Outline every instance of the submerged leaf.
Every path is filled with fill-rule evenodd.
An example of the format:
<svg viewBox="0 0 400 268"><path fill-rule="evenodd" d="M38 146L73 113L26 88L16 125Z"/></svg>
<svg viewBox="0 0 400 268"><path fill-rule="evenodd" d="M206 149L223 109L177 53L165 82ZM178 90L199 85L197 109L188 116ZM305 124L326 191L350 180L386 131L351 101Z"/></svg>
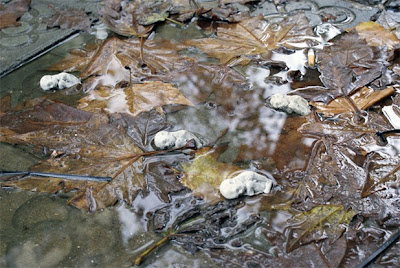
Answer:
<svg viewBox="0 0 400 268"><path fill-rule="evenodd" d="M86 30L89 30L91 22L86 12L80 9L61 9L59 10L54 8L56 13L50 17L43 20L44 23L46 23L48 28L59 27L62 29Z"/></svg>
<svg viewBox="0 0 400 268"><path fill-rule="evenodd" d="M32 171L108 177L113 177L112 181L108 183L100 182L67 181L59 179L44 178L24 178L3 183L3 186L10 186L39 191L54 192L61 190L69 191L76 188L78 191L70 202L79 208L86 210L97 210L109 206L122 199L131 203L139 191L144 188L145 183L141 168L141 151L127 134L111 125L108 116L101 114L91 114L60 104L50 102L45 105L36 106L24 112L10 113L2 116L1 141L22 144L31 144L51 152L54 156L32 167ZM70 111L63 114L57 111ZM28 120L30 113L32 120Z"/></svg>
<svg viewBox="0 0 400 268"><path fill-rule="evenodd" d="M320 78L326 88L332 89L328 93L336 97L342 95L346 96L352 93L356 90L368 84L382 75L386 62L385 53L377 48L369 46L364 40L360 39L359 35L353 30L343 36L331 46L327 47L319 53L319 70L321 74Z"/></svg>
<svg viewBox="0 0 400 268"><path fill-rule="evenodd" d="M0 4L0 29L13 26L18 26L21 24L20 23L16 21L22 16L29 10L31 2L31 0L15 0L5 4Z"/></svg>
<svg viewBox="0 0 400 268"><path fill-rule="evenodd" d="M305 15L301 13L287 18L278 25L274 23L268 23L262 16L250 18L239 23L233 24L223 25L217 28L216 37L207 38L201 39L189 40L185 43L196 47L208 54L208 55L219 59L221 64L234 65L240 64L245 65L250 61L250 56L260 55L278 47L281 44L287 44L292 41L297 42L301 40L299 36L312 34L311 26L307 27L299 21L304 22ZM297 24L301 25L303 31L299 31L296 27Z"/></svg>
<svg viewBox="0 0 400 268"><path fill-rule="evenodd" d="M184 176L181 179L182 184L193 191L194 194L202 197L209 202L213 202L223 200L223 199L219 193L219 186L224 179L228 178L229 175L236 171L240 171L240 168L229 164L218 162L217 159L219 155L218 151L211 149L208 146L198 150L192 163L182 163Z"/></svg>
<svg viewBox="0 0 400 268"><path fill-rule="evenodd" d="M353 210L346 211L342 205L323 205L314 208L309 211L296 215L290 220L291 225L289 228L290 231L287 246L287 251L290 252L302 245L315 241L319 241L324 239L328 239L332 245L342 234L354 215L357 215Z"/></svg>
<svg viewBox="0 0 400 268"><path fill-rule="evenodd" d="M156 81L142 84L134 84L126 88L123 88L112 90L104 88L102 89L91 91L89 95L79 100L80 104L78 107L83 110L93 112L99 111L103 109L109 113L127 113L135 116L145 111L149 111L155 108L161 113L163 113L162 106L172 104L176 104L194 106L176 87L166 83Z"/></svg>

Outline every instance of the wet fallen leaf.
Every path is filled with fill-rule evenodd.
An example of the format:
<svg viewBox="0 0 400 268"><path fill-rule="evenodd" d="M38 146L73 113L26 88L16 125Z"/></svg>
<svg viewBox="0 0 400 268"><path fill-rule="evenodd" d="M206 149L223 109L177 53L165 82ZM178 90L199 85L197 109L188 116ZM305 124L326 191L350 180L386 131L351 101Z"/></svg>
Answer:
<svg viewBox="0 0 400 268"><path fill-rule="evenodd" d="M140 13L139 4L140 6L140 1L132 1L128 3L118 0L104 0L104 7L98 12L101 16L102 21L113 31L121 35L130 37L131 36L140 36L142 37L147 36L152 29L153 25L148 26L144 26L139 24L137 18L137 14Z"/></svg>
<svg viewBox="0 0 400 268"><path fill-rule="evenodd" d="M32 167L32 171L108 177L114 178L110 183L98 182L65 181L58 179L50 179L24 178L20 180L13 180L3 183L3 186L10 186L33 190L50 192L54 193L60 190L68 191L74 189L79 190L69 202L80 209L95 211L114 204L119 200L124 200L131 203L139 191L144 188L145 183L141 168L141 150L136 146L131 138L110 124L108 116L101 114L92 114L68 107L62 104L51 103L45 105L37 106L24 112L2 115L2 132L1 141L5 142L23 144L31 144L39 148L52 152L56 151L58 156L50 158ZM13 119L20 122L13 123ZM24 121L25 114L28 118ZM63 114L61 112L70 111Z"/></svg>
<svg viewBox="0 0 400 268"><path fill-rule="evenodd" d="M87 14L83 10L79 9L61 9L59 10L53 7L55 13L50 17L43 20L44 23L46 23L48 28L59 27L62 29L86 30L89 30L91 22Z"/></svg>
<svg viewBox="0 0 400 268"><path fill-rule="evenodd" d="M81 104L77 107L83 110L93 112L97 112L104 109L107 113L127 113L135 116L145 111L149 111L156 108L159 113L163 113L162 106L166 105L175 104L194 106L177 88L170 84L155 81L142 84L134 84L126 88L112 89L112 90L105 88L92 91L78 102Z"/></svg>
<svg viewBox="0 0 400 268"><path fill-rule="evenodd" d="M208 148L210 147L205 147L196 151L195 157L191 163L182 163L183 171L183 176L181 179L182 184L193 191L193 194L202 197L208 202L213 203L224 199L219 193L219 186L223 180L227 178L233 172L240 170L240 168L229 164L218 162L217 159L220 151Z"/></svg>
<svg viewBox="0 0 400 268"><path fill-rule="evenodd" d="M14 0L6 4L0 4L0 29L13 26L19 26L20 24L17 20L27 12L30 8L31 0Z"/></svg>
<svg viewBox="0 0 400 268"><path fill-rule="evenodd" d="M356 213L350 210L346 211L342 205L324 205L313 208L309 211L296 215L290 219L291 226L289 228L289 234L287 246L287 251L290 252L302 245L315 241L319 241L324 239L328 239L332 245L342 234L352 218Z"/></svg>
<svg viewBox="0 0 400 268"><path fill-rule="evenodd" d="M352 93L356 90L366 85L381 76L385 67L386 57L385 53L377 48L369 46L365 41L361 39L354 29L350 32L345 34L336 42L333 45L326 48L319 53L319 70L321 74L320 78L326 88L330 89L328 94L335 97L343 95L346 96Z"/></svg>
<svg viewBox="0 0 400 268"><path fill-rule="evenodd" d="M389 87L383 90L375 91L372 88L364 87L355 92L349 96L351 100L359 110L364 110L376 103L382 100L395 93L395 89L393 87ZM311 105L317 108L317 113L322 113L326 116L330 116L346 112L355 112L353 105L348 98L344 97L338 97L327 104L320 102L310 102Z"/></svg>
<svg viewBox="0 0 400 268"><path fill-rule="evenodd" d="M188 40L186 44L194 46L211 56L219 59L221 64L228 65L248 64L252 56L258 55L269 54L269 51L276 48L281 44L287 44L291 42L299 42L304 35L313 35L311 27L306 19L304 14L300 13L296 15L287 17L278 25L274 23L270 23L262 17L254 17L235 24L222 25L216 29L216 37L200 39ZM307 21L306 26L303 21Z"/></svg>
<svg viewBox="0 0 400 268"><path fill-rule="evenodd" d="M400 40L390 31L381 25L372 21L368 22L362 22L357 26L355 28L361 38L365 39L370 46L386 46L390 51L400 46Z"/></svg>
<svg viewBox="0 0 400 268"><path fill-rule="evenodd" d="M80 77L86 79L83 83L83 90L87 92L101 86L113 87L117 84L123 82L129 83L131 81L141 82L144 78L161 76L171 72L179 72L191 66L193 59L178 54L179 46L174 45L167 41L146 41L141 49L141 42L137 39L128 39L122 40L115 37L109 39L98 48L88 47L89 51L74 50L72 55L68 57L63 61L49 68L51 70L81 70Z"/></svg>

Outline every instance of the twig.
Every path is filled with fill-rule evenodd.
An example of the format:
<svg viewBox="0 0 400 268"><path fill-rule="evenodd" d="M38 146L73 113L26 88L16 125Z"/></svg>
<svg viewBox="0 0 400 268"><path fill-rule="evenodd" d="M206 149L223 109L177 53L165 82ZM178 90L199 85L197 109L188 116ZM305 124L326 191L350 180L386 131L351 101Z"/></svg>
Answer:
<svg viewBox="0 0 400 268"><path fill-rule="evenodd" d="M65 174L57 173L33 172L27 171L0 171L0 177L5 176L15 176L19 175L28 176L47 177L58 178L69 180L89 181L104 182L108 182L112 180L112 179L113 178L109 177L91 176L85 175Z"/></svg>
<svg viewBox="0 0 400 268"><path fill-rule="evenodd" d="M169 234L157 242L147 249L137 257L133 260L133 264L138 266L139 265L140 265L143 260L144 256L145 257L154 250L161 246L165 243L170 240L173 235L174 235L171 229L169 229Z"/></svg>
<svg viewBox="0 0 400 268"><path fill-rule="evenodd" d="M394 234L381 246L372 254L360 264L356 267L359 268L363 268L370 264L372 262L381 254L400 237L400 229Z"/></svg>

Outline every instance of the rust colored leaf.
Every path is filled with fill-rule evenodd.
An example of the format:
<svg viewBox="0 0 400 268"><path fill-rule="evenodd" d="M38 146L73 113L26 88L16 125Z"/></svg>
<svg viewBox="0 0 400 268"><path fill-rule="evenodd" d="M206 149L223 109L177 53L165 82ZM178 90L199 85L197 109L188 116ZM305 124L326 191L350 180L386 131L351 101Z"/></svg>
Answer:
<svg viewBox="0 0 400 268"><path fill-rule="evenodd" d="M346 211L342 205L323 205L314 208L309 211L296 215L289 221L291 225L287 245L287 251L290 252L302 245L315 241L319 241L327 238L331 244L335 242L341 236L349 222L356 213L350 210Z"/></svg>
<svg viewBox="0 0 400 268"><path fill-rule="evenodd" d="M313 35L311 27L306 19L304 14L301 13L287 18L278 25L273 23L269 23L261 17L253 17L238 23L233 24L223 25L217 29L216 37L192 40L187 41L186 44L194 46L211 56L219 59L221 64L235 65L239 64L246 65L254 55L260 55L278 47L281 44L287 44L291 42L296 42L304 40L304 35ZM301 25L302 29L300 31L296 25ZM304 20L306 20L307 24L304 26Z"/></svg>
<svg viewBox="0 0 400 268"><path fill-rule="evenodd" d="M331 116L342 113L347 112L355 112L353 104L349 102L352 101L359 110L364 110L376 103L384 99L393 94L394 94L395 90L393 87L389 87L383 90L375 91L372 88L364 87L359 90L355 92L350 96L350 100L344 97L339 97L335 99L328 104L321 102L310 102L310 104L316 107L318 113L322 113L326 116Z"/></svg>
<svg viewBox="0 0 400 268"><path fill-rule="evenodd" d="M365 39L370 46L387 46L388 50L392 50L395 48L400 46L400 41L391 31L387 29L383 26L377 23L372 21L362 22L357 26L355 28L361 38Z"/></svg>
<svg viewBox="0 0 400 268"><path fill-rule="evenodd" d="M162 106L172 104L176 104L194 106L177 88L170 84L155 81L142 84L134 84L130 87L111 90L105 88L98 90L91 91L88 96L81 99L78 108L88 111L93 112L99 111L103 109L110 113L114 113L118 112L123 113L127 113L135 116L145 111L149 111L155 107L160 113L163 113Z"/></svg>
<svg viewBox="0 0 400 268"><path fill-rule="evenodd" d="M202 197L209 202L213 203L225 199L220 194L218 189L221 182L234 172L240 170L239 167L224 163L218 162L217 159L220 153L219 151L208 147L197 150L193 162L189 163L184 163L182 164L184 176L181 179L182 184L193 191L196 196Z"/></svg>
<svg viewBox="0 0 400 268"><path fill-rule="evenodd" d="M20 24L17 20L27 12L30 8L31 0L15 0L11 1L7 4L0 4L0 29L13 26L19 26Z"/></svg>

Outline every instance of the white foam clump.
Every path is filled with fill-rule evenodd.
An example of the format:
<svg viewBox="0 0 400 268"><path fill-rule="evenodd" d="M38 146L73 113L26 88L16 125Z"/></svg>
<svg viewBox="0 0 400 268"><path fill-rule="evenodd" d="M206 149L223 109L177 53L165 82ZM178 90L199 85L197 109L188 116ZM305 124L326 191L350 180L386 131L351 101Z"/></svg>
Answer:
<svg viewBox="0 0 400 268"><path fill-rule="evenodd" d="M80 79L71 74L70 74L64 72L54 75L47 75L43 76L40 80L40 85L43 90L58 89L64 89L81 83Z"/></svg>
<svg viewBox="0 0 400 268"><path fill-rule="evenodd" d="M394 128L399 129L400 127L400 117L395 111L395 106L393 105L389 106L384 106L382 109L382 111L385 116L389 121Z"/></svg>
<svg viewBox="0 0 400 268"><path fill-rule="evenodd" d="M253 171L243 171L238 175L232 178L227 179L223 180L220 185L219 189L222 195L227 199L234 199L242 195L253 196L262 193L269 193L271 189L273 184L273 180L264 175L262 175Z"/></svg>
<svg viewBox="0 0 400 268"><path fill-rule="evenodd" d="M190 140L194 140L197 148L201 148L203 145L203 141L198 138L197 136L190 132L185 130L181 130L172 132L165 131L161 131L156 134L154 139L154 143L157 148L162 149L166 149L179 148L185 146Z"/></svg>
<svg viewBox="0 0 400 268"><path fill-rule="evenodd" d="M307 115L311 113L311 110L306 99L296 95L275 94L270 97L270 103L273 108L282 110L288 113L294 113L292 112L302 115Z"/></svg>

